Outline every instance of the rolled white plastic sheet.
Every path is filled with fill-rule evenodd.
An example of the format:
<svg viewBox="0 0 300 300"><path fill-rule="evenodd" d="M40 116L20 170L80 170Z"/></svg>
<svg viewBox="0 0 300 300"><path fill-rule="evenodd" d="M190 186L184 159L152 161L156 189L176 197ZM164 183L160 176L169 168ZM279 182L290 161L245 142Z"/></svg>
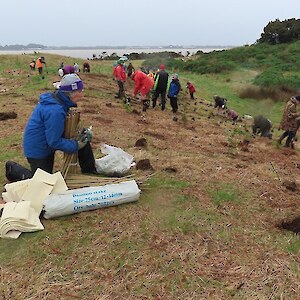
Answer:
<svg viewBox="0 0 300 300"><path fill-rule="evenodd" d="M89 187L71 190L63 193L49 195L44 201L44 218L49 219L72 214L95 209L106 207L119 205L125 203L137 201L141 192L135 180L131 180L125 182L95 187Z"/></svg>

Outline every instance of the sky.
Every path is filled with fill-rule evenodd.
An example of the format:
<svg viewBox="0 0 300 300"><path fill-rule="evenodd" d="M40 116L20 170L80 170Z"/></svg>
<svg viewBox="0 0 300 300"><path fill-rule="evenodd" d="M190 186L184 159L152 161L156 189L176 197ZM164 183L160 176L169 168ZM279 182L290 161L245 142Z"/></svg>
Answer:
<svg viewBox="0 0 300 300"><path fill-rule="evenodd" d="M90 47L97 46L167 46L171 45L192 46L208 46L212 45L231 46L240 46L253 44L259 39L264 27L271 21L278 19L282 21L287 19L300 17L300 0L161 0L122 0L1 0L0 41L0 46L19 44L26 45L30 43L35 43L47 46L67 46L71 47L82 46Z"/></svg>

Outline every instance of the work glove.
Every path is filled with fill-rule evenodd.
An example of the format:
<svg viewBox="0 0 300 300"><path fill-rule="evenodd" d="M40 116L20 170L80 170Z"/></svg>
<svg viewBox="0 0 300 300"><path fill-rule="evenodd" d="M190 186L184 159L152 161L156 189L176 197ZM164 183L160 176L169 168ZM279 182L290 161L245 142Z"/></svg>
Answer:
<svg viewBox="0 0 300 300"><path fill-rule="evenodd" d="M84 141L79 140L77 141L78 145L78 149L82 149L87 143L87 141L84 142Z"/></svg>
<svg viewBox="0 0 300 300"><path fill-rule="evenodd" d="M83 128L77 139L79 141L86 142L84 143L88 142L92 142L91 141L93 137L92 127L91 126L87 128Z"/></svg>
<svg viewBox="0 0 300 300"><path fill-rule="evenodd" d="M86 138L88 142L91 142L93 137L92 126L91 126L87 128L82 130L83 134L85 134Z"/></svg>

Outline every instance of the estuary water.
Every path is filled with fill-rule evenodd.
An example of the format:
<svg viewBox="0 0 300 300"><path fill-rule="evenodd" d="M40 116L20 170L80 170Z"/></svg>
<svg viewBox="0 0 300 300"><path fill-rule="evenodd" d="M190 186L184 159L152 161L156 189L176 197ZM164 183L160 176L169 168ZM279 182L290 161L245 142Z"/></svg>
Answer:
<svg viewBox="0 0 300 300"><path fill-rule="evenodd" d="M167 47L159 48L146 48L142 47L136 48L132 47L122 48L106 48L108 49L103 48L99 49L100 48L94 49L67 49L35 50L20 50L0 51L0 55L5 54L28 54L37 55L33 52L39 52L43 53L56 54L76 58L87 59L91 59L95 55L97 59L103 55L107 55L109 56L115 52L119 57L125 54L134 53L149 53L169 51L171 52L182 53L185 57L188 53L191 54L195 54L197 51L210 52L215 50L218 51L231 48L232 47L223 47L194 47L188 48L190 47L184 48L165 48Z"/></svg>

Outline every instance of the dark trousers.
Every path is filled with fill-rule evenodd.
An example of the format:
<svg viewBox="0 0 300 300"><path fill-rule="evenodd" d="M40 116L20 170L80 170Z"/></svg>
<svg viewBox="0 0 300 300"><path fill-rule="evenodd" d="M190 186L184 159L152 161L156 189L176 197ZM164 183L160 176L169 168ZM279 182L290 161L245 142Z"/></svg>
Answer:
<svg viewBox="0 0 300 300"><path fill-rule="evenodd" d="M178 101L177 97L170 97L170 103L172 108L172 112L175 113L178 111Z"/></svg>
<svg viewBox="0 0 300 300"><path fill-rule="evenodd" d="M117 81L119 89L118 94L117 93L118 98L122 98L125 97L124 86L124 82L122 81Z"/></svg>
<svg viewBox="0 0 300 300"><path fill-rule="evenodd" d="M78 155L79 163L81 170L82 173L96 173L95 161L93 153L91 146L92 145L88 142L83 148L78 151Z"/></svg>
<svg viewBox="0 0 300 300"><path fill-rule="evenodd" d="M295 138L296 133L297 132L293 131L286 130L279 139L280 144L282 140L287 137L286 143L285 146L287 147L291 146L294 138Z"/></svg>
<svg viewBox="0 0 300 300"><path fill-rule="evenodd" d="M82 173L94 173L96 172L95 161L92 149L90 143L87 143L83 148L78 151L78 157L79 163ZM55 151L53 154L44 159L39 159L27 158L28 161L30 165L32 174L34 174L37 169L38 168L39 168L47 172L52 174L53 172L54 160Z"/></svg>
<svg viewBox="0 0 300 300"><path fill-rule="evenodd" d="M194 97L194 93L192 93L194 92L190 93L190 98L192 99L196 99Z"/></svg>
<svg viewBox="0 0 300 300"><path fill-rule="evenodd" d="M152 98L153 108L156 106L156 102L158 97L159 97L160 94L161 96L161 109L163 110L165 109L166 97L166 90L155 90Z"/></svg>
<svg viewBox="0 0 300 300"><path fill-rule="evenodd" d="M33 175L38 168L39 168L47 172L52 174L53 170L54 160L55 151L54 153L47 157L48 158L41 159L27 158L28 163L30 164L32 175Z"/></svg>

